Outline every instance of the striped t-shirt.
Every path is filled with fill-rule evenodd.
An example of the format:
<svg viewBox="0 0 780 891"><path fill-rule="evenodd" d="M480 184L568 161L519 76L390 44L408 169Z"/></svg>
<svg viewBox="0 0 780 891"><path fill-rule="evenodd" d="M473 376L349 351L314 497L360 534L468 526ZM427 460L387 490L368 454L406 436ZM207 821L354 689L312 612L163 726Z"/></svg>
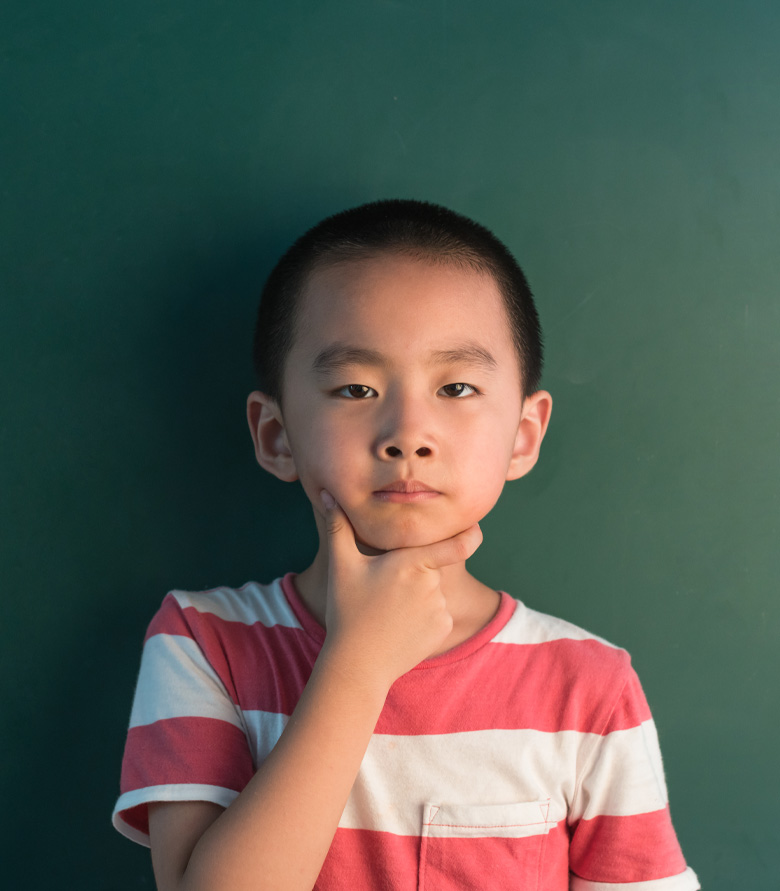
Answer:
<svg viewBox="0 0 780 891"><path fill-rule="evenodd" d="M648 706L628 653L570 624L531 609L502 592L499 610L485 628L450 651L422 662L392 685L315 888L445 891L519 889L545 891L694 891L700 887L693 871L687 868L671 823L658 739ZM208 800L226 807L237 797L279 738L305 686L326 633L301 602L291 573L267 585L254 583L199 592L171 591L147 631L123 763L120 795L112 818L117 829L133 840L148 845L147 803L154 801Z"/></svg>

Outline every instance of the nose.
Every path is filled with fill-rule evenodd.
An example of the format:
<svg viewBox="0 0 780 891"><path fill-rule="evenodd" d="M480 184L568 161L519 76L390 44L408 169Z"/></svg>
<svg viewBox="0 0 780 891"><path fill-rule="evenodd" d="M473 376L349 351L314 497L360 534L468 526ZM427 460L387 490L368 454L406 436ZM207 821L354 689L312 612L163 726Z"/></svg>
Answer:
<svg viewBox="0 0 780 891"><path fill-rule="evenodd" d="M432 430L432 419L430 413L420 401L399 396L387 403L387 409L381 420L380 432L375 445L375 451L378 459L386 461L413 457L429 457L435 454L435 442Z"/></svg>

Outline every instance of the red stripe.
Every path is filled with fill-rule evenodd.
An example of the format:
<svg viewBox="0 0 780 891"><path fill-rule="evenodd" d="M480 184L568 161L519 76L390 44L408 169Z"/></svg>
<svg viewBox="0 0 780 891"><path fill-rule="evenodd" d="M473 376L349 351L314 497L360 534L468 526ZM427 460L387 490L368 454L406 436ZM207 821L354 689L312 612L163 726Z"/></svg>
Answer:
<svg viewBox="0 0 780 891"><path fill-rule="evenodd" d="M415 836L401 836L390 833L365 830L338 828L313 891L332 891L336 889L360 889L364 891L386 891L390 888L416 888L420 845L420 838Z"/></svg>
<svg viewBox="0 0 780 891"><path fill-rule="evenodd" d="M423 668L395 681L375 732L402 735L437 734L497 728L525 728L551 732L566 730L599 733L634 727L651 715L626 651L606 646L595 640L563 640L531 645L489 643L470 655L469 659ZM228 621L188 606L183 611L170 595L150 626L149 634L164 633L185 635L195 639L235 702L244 710L260 710L291 715L307 681L321 645L301 629ZM475 690L466 710L462 709L462 697L441 696L449 687ZM629 695L611 711L624 685Z"/></svg>
<svg viewBox="0 0 780 891"><path fill-rule="evenodd" d="M215 719L190 717L164 720L129 730L123 759L120 786L122 793L155 785L182 784L202 784L219 786L237 791L241 791L255 772L246 738L241 730L233 725ZM145 803L122 812L121 817L136 830L148 834L148 811Z"/></svg>
<svg viewBox="0 0 780 891"><path fill-rule="evenodd" d="M630 816L601 816L588 820L581 820L572 827L573 832L570 850L571 871L580 877L589 881L609 883L650 881L680 874L685 870L686 864L675 833L668 807L655 812Z"/></svg>
<svg viewBox="0 0 780 891"><path fill-rule="evenodd" d="M639 679L633 670L628 673L628 678L621 697L602 732L604 734L636 726L645 721L651 719L651 713L643 692Z"/></svg>
<svg viewBox="0 0 780 891"><path fill-rule="evenodd" d="M172 593L168 593L163 600L159 609L153 617L147 629L144 642L154 635L163 633L172 635L193 636L191 629L178 602Z"/></svg>
<svg viewBox="0 0 780 891"><path fill-rule="evenodd" d="M390 833L339 828L315 886L315 891L338 888L358 888L369 891L418 887L424 891L460 891L464 888L489 888L493 891L523 888L538 888L547 891L566 891L568 884L567 832L564 824L559 824L547 834L522 838L420 838L416 836L398 836Z"/></svg>
<svg viewBox="0 0 780 891"><path fill-rule="evenodd" d="M627 689L632 701L614 707L627 681L635 677L627 654L594 641L560 640L536 645L488 644L465 661L435 670L418 671L398 679L392 688L376 729L378 733L410 735L459 732L487 729L511 729L524 728L550 732L569 730L582 732L603 733L634 727L652 716L637 681ZM473 690L465 710L462 692ZM441 694L451 688L459 692L453 697Z"/></svg>
<svg viewBox="0 0 780 891"><path fill-rule="evenodd" d="M461 891L465 888L488 888L492 891L515 891L527 888L538 888L544 891L567 891L569 884L568 866L566 858L565 830L556 828L547 835L540 835L521 838L423 838L422 845L419 891Z"/></svg>
<svg viewBox="0 0 780 891"><path fill-rule="evenodd" d="M129 729L120 785L122 793L154 785L189 783L214 785L240 791L252 777L254 768L246 736L238 727L220 720L209 718L184 717L163 720Z"/></svg>

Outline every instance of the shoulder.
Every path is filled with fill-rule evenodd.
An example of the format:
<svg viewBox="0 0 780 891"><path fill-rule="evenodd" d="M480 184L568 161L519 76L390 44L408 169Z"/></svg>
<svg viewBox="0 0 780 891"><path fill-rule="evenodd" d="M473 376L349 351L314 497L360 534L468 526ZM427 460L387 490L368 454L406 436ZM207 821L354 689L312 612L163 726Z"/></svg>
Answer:
<svg viewBox="0 0 780 891"><path fill-rule="evenodd" d="M260 679L274 679L284 674L283 668L299 653L303 634L282 587L280 578L268 584L248 582L237 588L223 586L197 591L177 589L168 592L148 628L144 643L134 708L143 710L132 718L136 723L149 722L149 702L166 716L195 714L205 717L219 717L234 723L232 704L256 708L264 691ZM205 708L205 701L213 701L214 707ZM162 712L156 704L164 702Z"/></svg>
<svg viewBox="0 0 780 891"><path fill-rule="evenodd" d="M191 636L199 630L218 627L230 622L248 626L261 625L266 627L281 626L299 629L300 625L285 595L282 586L282 579L277 579L269 583L248 582L237 588L222 586L201 590L175 589L168 591L148 630L147 638L155 634L164 633Z"/></svg>
<svg viewBox="0 0 780 891"><path fill-rule="evenodd" d="M282 587L282 578L266 584L250 581L239 587L221 586L203 590L174 589L168 592L148 627L144 642L143 659L154 667L152 674L159 674L163 665L173 666L177 673L189 672L191 676L216 674L233 698L239 695L239 686L249 683L252 672L261 670L257 660L278 661L300 648L301 641L305 636Z"/></svg>
<svg viewBox="0 0 780 891"><path fill-rule="evenodd" d="M612 649L620 649L605 639L589 631L563 619L531 608L519 600L515 599L516 606L511 617L496 639L507 643L536 644L559 640L585 640L594 641Z"/></svg>
<svg viewBox="0 0 780 891"><path fill-rule="evenodd" d="M589 653L598 655L600 659L612 664L621 664L631 660L627 651L602 637L563 619L533 609L518 600L516 607L510 619L495 638L493 642L526 646L560 645L586 659Z"/></svg>
<svg viewBox="0 0 780 891"><path fill-rule="evenodd" d="M568 621L530 608L519 601L511 618L490 643L506 651L501 662L508 667L503 676L513 677L516 688L542 704L550 712L548 725L560 729L575 729L599 733L611 726L617 713L622 713L621 725L634 726L648 716L646 704L628 652L605 639Z"/></svg>

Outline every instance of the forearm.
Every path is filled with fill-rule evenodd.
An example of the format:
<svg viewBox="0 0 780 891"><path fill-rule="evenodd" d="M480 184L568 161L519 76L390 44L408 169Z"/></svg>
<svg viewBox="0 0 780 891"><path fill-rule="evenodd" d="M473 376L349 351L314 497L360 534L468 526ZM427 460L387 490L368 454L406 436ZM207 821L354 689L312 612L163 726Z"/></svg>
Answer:
<svg viewBox="0 0 780 891"><path fill-rule="evenodd" d="M208 828L195 845L182 879L180 891L200 891L229 888L234 891L267 889L312 889L320 871L388 692L380 685L366 685L342 674L335 661L322 654L296 708L275 748L233 804Z"/></svg>

